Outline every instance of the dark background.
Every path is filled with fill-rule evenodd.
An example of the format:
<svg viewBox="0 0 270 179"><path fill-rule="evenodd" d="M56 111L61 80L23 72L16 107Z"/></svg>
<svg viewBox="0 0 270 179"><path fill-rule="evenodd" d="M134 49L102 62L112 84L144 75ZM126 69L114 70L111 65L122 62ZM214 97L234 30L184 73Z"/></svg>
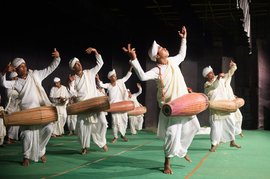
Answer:
<svg viewBox="0 0 270 179"><path fill-rule="evenodd" d="M233 82L233 86L236 95L245 99L245 105L241 109L244 117L243 122L243 129L270 129L270 101L269 89L270 84L269 69L270 61L269 28L270 6L268 0L249 1L251 21L251 43L248 43L248 39L242 25L243 11L237 8L237 1L223 0L218 1L202 0L150 0L138 1L116 0L112 1L94 0L75 0L55 1L51 0L25 1L3 0L0 4L0 20L1 24L0 39L0 65L2 69L17 56L25 59L29 69L41 69L47 67L51 61L51 53L55 47L60 53L62 61L59 67L48 77L43 81L43 85L48 93L53 83L53 77L60 77L64 85L67 85L67 77L71 72L68 66L68 61L75 56L81 60L84 68L91 68L95 63L94 55L87 55L84 50L89 47L95 47L102 56L105 63L99 74L103 82L108 82L106 76L111 69L115 68L119 79L125 75L129 67L127 55L123 53L122 47L130 43L136 48L137 54L144 70L150 70L155 64L148 59L147 52L154 39L161 45L167 47L171 55L177 54L180 44L177 31L185 24L188 34L187 44L188 46L186 60L180 65L187 84L196 92L203 92L203 85L205 80L200 73L205 66L211 65L216 73L224 71L228 64L224 57L233 57L238 66ZM143 92L137 99L148 108L148 112L145 116L144 128L156 128L158 115L158 109L156 99L156 89L154 81L142 82ZM140 81L135 74L127 81L126 85L133 92L137 92L136 83ZM208 126L208 110L197 115L202 126ZM0 89L4 104L4 89Z"/></svg>

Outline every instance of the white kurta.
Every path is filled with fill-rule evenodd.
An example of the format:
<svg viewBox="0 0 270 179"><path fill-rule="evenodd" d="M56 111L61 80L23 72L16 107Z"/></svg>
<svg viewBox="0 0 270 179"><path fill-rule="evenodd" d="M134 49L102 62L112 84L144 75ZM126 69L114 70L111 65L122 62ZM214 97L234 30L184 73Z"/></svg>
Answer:
<svg viewBox="0 0 270 179"><path fill-rule="evenodd" d="M103 65L103 60L101 56L102 55L96 55L97 65L94 67L90 69L83 70L83 73L82 78L75 74L75 79L70 85L69 89L73 96L76 96L76 101L80 102L91 98L97 97L98 95L96 87L96 81L95 79L96 75L99 71ZM96 113L90 113L88 114L78 114L77 116L76 133L78 134L80 142L82 146L82 148L88 148L90 147L91 135L93 140L99 147L103 147L106 143L106 139L100 139L100 135L97 127L99 122L97 115L100 115Z"/></svg>
<svg viewBox="0 0 270 179"><path fill-rule="evenodd" d="M212 145L216 145L220 143L225 143L230 141L235 140L235 123L234 114L232 113L222 113L212 110L210 110L210 114L209 119L211 130L210 134L211 142ZM204 91L205 93L208 97L210 101L217 100L229 100L229 98L228 91L226 87L226 83L229 78L231 78L233 68L231 68L228 73L226 73L224 77L219 79L218 79L216 75L214 79L212 82L206 81L204 87Z"/></svg>
<svg viewBox="0 0 270 179"><path fill-rule="evenodd" d="M126 76L121 79L117 79L116 82L115 86L114 87L111 83L107 83L103 84L104 83L100 82L100 86L103 88L107 89L108 95L109 93L109 98L110 104L121 101L128 100L128 95L127 90L125 84L125 82L129 79L132 74L131 72L128 72ZM127 112L123 112L125 113L113 113L111 114L112 118L112 124L113 134L115 138L118 138L118 132L120 132L122 136L125 136L128 122L128 119Z"/></svg>
<svg viewBox="0 0 270 179"><path fill-rule="evenodd" d="M52 62L48 67L42 70L28 70L28 74L26 79L19 78L18 80L14 81L3 81L3 85L7 88L12 88L14 85L14 89L19 93L18 99L21 101L20 106L21 110L29 109L46 105L47 106L52 105L44 89L41 84L43 80L55 70L60 63L60 58L55 58ZM51 136L53 128L52 127L52 123L45 125L21 126L20 125L21 131L21 136L23 143L23 152L24 157L35 161L36 163L40 157L44 155L46 151L46 146Z"/></svg>
<svg viewBox="0 0 270 179"><path fill-rule="evenodd" d="M230 100L236 99L236 97L231 86L231 80L234 73L237 69L237 66L238 65L234 64L229 71L227 81L226 79L225 84L227 91L228 96ZM233 116L235 121L235 135L238 135L242 133L242 123L243 117L241 112L240 109L237 109L235 113L232 113Z"/></svg>
<svg viewBox="0 0 270 179"><path fill-rule="evenodd" d="M142 130L143 123L144 119L144 115L142 113L141 115L135 116L127 116L129 117L129 121L131 134L137 134L137 130ZM139 91L136 93L131 94L131 97L128 99L134 102L135 107L138 107L143 106L138 102L137 97L142 93L142 89L143 88L139 87Z"/></svg>
<svg viewBox="0 0 270 179"><path fill-rule="evenodd" d="M52 87L50 91L50 95L49 96L53 105L57 107L58 115L58 120L52 123L54 127L53 134L57 135L61 135L64 134L64 126L66 122L67 118L67 113L66 108L68 100L70 96L70 95L66 87L62 85L59 88L55 86ZM62 98L66 99L66 103L61 103L60 98Z"/></svg>
<svg viewBox="0 0 270 179"><path fill-rule="evenodd" d="M158 102L160 107L161 108L164 103L168 102L188 93L186 84L183 76L179 67L180 63L183 62L186 55L186 40L182 39L180 50L178 55L168 58L169 65L159 65L146 72L144 72L139 63L137 59L131 61L132 64L138 76L141 81L154 80L156 81L158 90L157 97ZM163 114L160 109L157 136L164 139L164 152L166 157L175 157L173 156L184 157L187 153L187 151L195 135L200 129L200 125L198 120L196 116L186 116L168 117ZM164 88L161 87L161 80L163 80ZM162 97L162 92L164 95L164 100Z"/></svg>
<svg viewBox="0 0 270 179"><path fill-rule="evenodd" d="M18 111L20 111L19 105L20 101L17 99L19 94L18 93L17 91L12 88L11 89L7 89L7 96L9 100L8 99L8 103L5 109L9 114ZM8 131L8 138L11 139L19 140L19 126L9 126Z"/></svg>

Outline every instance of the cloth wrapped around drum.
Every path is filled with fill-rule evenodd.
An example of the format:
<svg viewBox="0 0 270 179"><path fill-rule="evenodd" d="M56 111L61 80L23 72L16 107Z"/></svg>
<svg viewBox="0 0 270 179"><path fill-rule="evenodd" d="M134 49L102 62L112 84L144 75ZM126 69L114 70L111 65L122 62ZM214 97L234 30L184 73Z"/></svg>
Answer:
<svg viewBox="0 0 270 179"><path fill-rule="evenodd" d="M107 110L108 109L110 109L110 105L109 101L108 96L98 96L100 97L96 97L88 99L83 101L77 102L67 106L67 114L70 115L74 115L82 113L95 113Z"/></svg>
<svg viewBox="0 0 270 179"><path fill-rule="evenodd" d="M177 98L169 102L164 104L162 107L162 111L165 116L190 116L195 115L203 111L208 108L209 104L209 102L208 98L205 94L201 93L191 92L193 93L189 93Z"/></svg>
<svg viewBox="0 0 270 179"><path fill-rule="evenodd" d="M106 112L117 113L122 113L130 111L135 109L135 105L133 101L127 100L123 101L121 101L113 103L110 104L110 108L107 110L106 111Z"/></svg>
<svg viewBox="0 0 270 179"><path fill-rule="evenodd" d="M242 107L243 105L244 107L245 102L243 98L237 98L233 100L218 100L210 101L209 104L209 109L213 111L214 112L229 113L236 112L236 110Z"/></svg>
<svg viewBox="0 0 270 179"><path fill-rule="evenodd" d="M2 113L4 121L4 124L7 126L17 126L36 125L40 125L47 124L51 122L55 121L58 119L58 115L57 110L55 106L40 106L42 107L31 108L33 109L28 109L16 112L9 114Z"/></svg>

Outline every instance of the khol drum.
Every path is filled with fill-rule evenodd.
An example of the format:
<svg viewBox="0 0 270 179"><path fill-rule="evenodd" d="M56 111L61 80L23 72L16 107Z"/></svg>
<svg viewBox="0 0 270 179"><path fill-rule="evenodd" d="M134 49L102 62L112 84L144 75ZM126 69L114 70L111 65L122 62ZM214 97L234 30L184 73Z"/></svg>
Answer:
<svg viewBox="0 0 270 179"><path fill-rule="evenodd" d="M167 103L162 106L162 111L165 116L190 116L195 115L203 111L208 108L209 102L208 98L205 94L192 92L193 93L189 93L177 98Z"/></svg>
<svg viewBox="0 0 270 179"><path fill-rule="evenodd" d="M106 112L117 113L122 113L127 112L133 110L134 110L135 106L133 101L126 100L128 101L123 101L112 103L110 105L110 109L106 110Z"/></svg>
<svg viewBox="0 0 270 179"><path fill-rule="evenodd" d="M134 110L128 111L128 115L131 116L136 116L141 115L147 112L147 108L144 106L138 106L140 107L135 107Z"/></svg>
<svg viewBox="0 0 270 179"><path fill-rule="evenodd" d="M7 126L15 126L36 125L40 125L47 124L51 122L56 121L58 118L57 110L56 107L52 106L44 106L40 107L34 108L20 111L9 114L5 114L3 115L4 123Z"/></svg>
<svg viewBox="0 0 270 179"><path fill-rule="evenodd" d="M245 102L243 98L237 98L233 100L218 100L210 101L209 108L210 109L213 111L229 113L234 112L236 112L236 110L243 106Z"/></svg>
<svg viewBox="0 0 270 179"><path fill-rule="evenodd" d="M72 104L67 106L67 114L70 115L74 115L82 113L95 113L100 112L106 110L110 108L110 104L108 98L108 96L99 96L101 97L96 97L92 98L82 101L75 103Z"/></svg>

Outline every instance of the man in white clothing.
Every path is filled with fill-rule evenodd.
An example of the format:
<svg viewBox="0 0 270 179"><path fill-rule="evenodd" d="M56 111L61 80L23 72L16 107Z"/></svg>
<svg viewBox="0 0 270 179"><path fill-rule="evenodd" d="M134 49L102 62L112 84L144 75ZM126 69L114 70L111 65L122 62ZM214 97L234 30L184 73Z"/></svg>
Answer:
<svg viewBox="0 0 270 179"><path fill-rule="evenodd" d="M13 113L14 112L20 111L19 104L20 100L17 99L19 94L18 93L14 88L8 88L7 91L8 102L5 108L5 111L9 114ZM10 144L14 142L14 140L19 140L19 126L10 126L8 127L7 144ZM18 74L15 72L11 72L9 77L10 77L11 80L17 80L18 78ZM5 76L4 77L5 79Z"/></svg>
<svg viewBox="0 0 270 179"><path fill-rule="evenodd" d="M70 69L74 71L75 75L69 77L70 80L69 87L72 96L76 96L76 102L78 102L93 98L98 96L95 79L96 75L104 64L103 60L101 56L95 48L90 47L86 49L86 54L94 53L97 61L96 60L97 65L90 69L83 69L81 64L78 58L74 57L69 61L69 65ZM98 130L99 121L98 118L99 113L95 113L83 114L79 113L81 114L77 114L77 118L76 131L78 135L82 148L81 154L83 155L87 153L87 150L90 146L91 137L96 144L106 152L108 149L106 142L106 138L102 137L101 136Z"/></svg>
<svg viewBox="0 0 270 179"><path fill-rule="evenodd" d="M231 69L230 71L231 73L228 77L225 83L226 83L225 88L226 86L227 92L229 99L233 100L237 98L237 96L235 96L234 92L231 86L231 80L234 73L237 69L237 67L236 63L231 60L231 61L229 65ZM235 122L235 135L240 135L242 137L244 136L242 132L242 124L243 116L239 108L238 108L235 113L231 114L234 116Z"/></svg>
<svg viewBox="0 0 270 179"><path fill-rule="evenodd" d="M185 27L183 26L181 31L178 32L180 37L182 38L181 45L179 53L175 56L169 56L169 53L167 49L161 46L154 41L152 46L148 52L151 60L155 62L157 66L146 72L142 69L136 55L135 48L131 48L131 46L129 43L127 48L123 47L123 50L128 54L131 59L131 63L135 70L137 75L141 81L155 80L157 85L158 92L157 96L157 100L161 109L164 103L166 103L188 93L187 87L183 76L179 66L180 63L183 62L186 55L186 42L187 32ZM165 116L162 112L160 109L157 134L160 138L164 140L164 145L163 145L165 157L164 166L164 174L173 174L170 164L170 159L175 156L182 158L184 157L187 161L191 162L191 160L187 154L187 151L195 135L198 131L200 129L200 125L196 115L192 116L181 116L173 117Z"/></svg>
<svg viewBox="0 0 270 179"><path fill-rule="evenodd" d="M61 84L61 79L57 77L55 77L54 80L54 86L51 88L49 97L53 105L57 107L58 116L58 120L54 122L53 121L54 128L52 136L55 137L60 136L64 134L64 126L66 122L67 116L66 105L67 107L68 100L70 96L68 91L66 87L65 86Z"/></svg>
<svg viewBox="0 0 270 179"><path fill-rule="evenodd" d="M131 134L137 134L137 130L142 130L143 123L144 119L144 114L139 114L141 115L133 116L129 115L128 118L129 116L129 123ZM137 86L139 90L137 93L131 93L129 89L128 90L128 94L129 100L132 100L134 102L135 108L138 107L143 106L138 102L137 98L142 92L142 88L140 83L137 83Z"/></svg>
<svg viewBox="0 0 270 179"><path fill-rule="evenodd" d="M126 76L121 79L118 79L116 73L115 69L114 69L108 73L107 77L110 81L110 83L103 83L101 80L99 83L100 87L107 89L107 91L109 95L109 100L110 104L126 100L128 99L128 95L127 90L125 83L130 77L132 74L131 69L132 71L132 67L131 66ZM122 139L126 142L128 142L128 138L125 136L127 128L128 121L128 117L127 112L115 112L111 114L112 120L112 127L114 139L110 142L115 143L118 139L118 132L120 132L121 136Z"/></svg>
<svg viewBox="0 0 270 179"><path fill-rule="evenodd" d="M60 63L60 56L58 51L55 48L52 54L53 60L51 64L46 68L42 70L28 70L25 60L21 58L16 58L12 61L12 65L16 70L18 74L18 80L7 81L4 79L3 83L4 87L9 88L13 88L19 93L18 98L21 102L20 101L20 106L21 110L30 109L43 106L50 106L52 105L42 85L42 81L56 69ZM48 123L50 124L42 125L20 126L21 132L21 137L23 144L23 159L22 166L28 166L31 159L32 161L38 162L40 156L42 162L45 163L46 161L46 146L51 136L53 128L52 123ZM14 69L8 68L10 70Z"/></svg>
<svg viewBox="0 0 270 179"><path fill-rule="evenodd" d="M211 130L210 132L211 146L210 151L214 153L220 143L225 143L230 141L230 146L238 148L242 147L235 143L235 123L234 114L232 113L225 113L214 110L210 110L210 112L209 121ZM234 65L231 65L229 70L228 73L224 74L225 73L220 73L219 75L215 75L211 66L206 67L204 68L202 73L203 77L207 79L207 80L204 85L204 92L208 97L210 101L219 100L230 100L226 86L226 82L230 83L231 82L227 80L233 75L235 70Z"/></svg>

